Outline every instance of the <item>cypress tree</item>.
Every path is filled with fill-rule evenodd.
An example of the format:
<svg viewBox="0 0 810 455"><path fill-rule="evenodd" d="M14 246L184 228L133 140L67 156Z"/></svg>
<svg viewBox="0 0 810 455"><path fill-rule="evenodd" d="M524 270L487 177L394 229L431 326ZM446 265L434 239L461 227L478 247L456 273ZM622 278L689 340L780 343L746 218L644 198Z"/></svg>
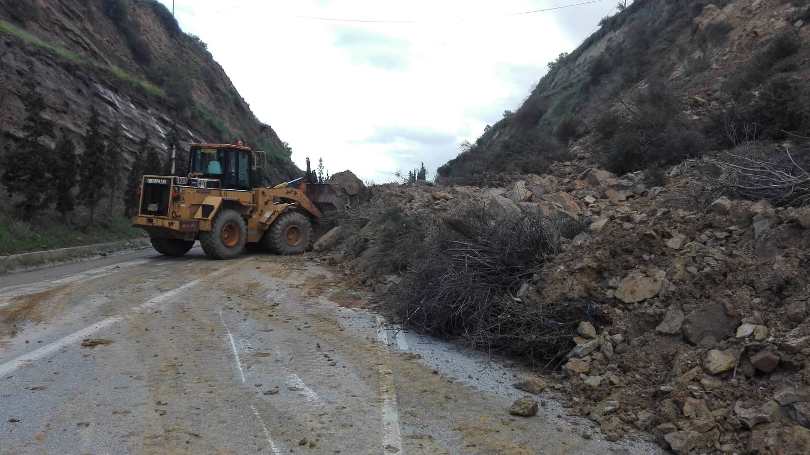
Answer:
<svg viewBox="0 0 810 455"><path fill-rule="evenodd" d="M163 165L159 153L156 149L149 147L146 153L146 159L144 164L143 175L163 175Z"/></svg>
<svg viewBox="0 0 810 455"><path fill-rule="evenodd" d="M108 167L105 161L106 155L106 148L101 133L101 127L99 113L93 105L88 123L88 130L84 140L85 149L81 159L81 163L79 175L79 201L90 211L90 223L95 222L95 212L104 194L106 172Z"/></svg>
<svg viewBox="0 0 810 455"><path fill-rule="evenodd" d="M49 171L52 160L52 155L47 147L39 141L53 130L53 123L41 116L46 107L44 99L37 90L34 81L29 79L25 84L26 91L21 98L27 112L22 129L24 134L22 140L5 154L6 168L0 178L10 196L21 196L20 201L15 204L23 219L30 219L39 211L47 207L50 201L47 189L51 182Z"/></svg>
<svg viewBox="0 0 810 455"><path fill-rule="evenodd" d="M75 209L75 202L73 194L73 189L76 183L78 161L77 160L75 144L63 132L59 141L56 146L54 156L54 164L52 168L53 176L54 181L52 185L56 202L56 209L67 222L67 215Z"/></svg>
<svg viewBox="0 0 810 455"><path fill-rule="evenodd" d="M128 175L125 196L125 216L130 217L134 216L138 207L139 203L140 188L145 167L144 157L148 154L147 152L149 140L148 136L145 136L140 142L136 151L133 157L133 161Z"/></svg>
<svg viewBox="0 0 810 455"><path fill-rule="evenodd" d="M121 124L116 122L112 128L110 138L107 144L104 162L106 169L105 175L107 187L109 191L108 198L110 214L114 213L115 205L120 196L119 194L124 166L122 162L122 138L123 134Z"/></svg>

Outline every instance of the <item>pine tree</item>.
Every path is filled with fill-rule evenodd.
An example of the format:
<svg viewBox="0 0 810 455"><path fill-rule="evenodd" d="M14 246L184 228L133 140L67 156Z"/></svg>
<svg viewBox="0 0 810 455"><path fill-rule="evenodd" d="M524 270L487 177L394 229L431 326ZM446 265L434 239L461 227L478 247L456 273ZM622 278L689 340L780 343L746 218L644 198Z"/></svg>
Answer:
<svg viewBox="0 0 810 455"><path fill-rule="evenodd" d="M75 145L71 139L63 132L59 141L56 146L54 156L54 164L52 168L53 180L52 188L54 192L54 197L56 201L56 209L62 216L66 222L68 214L75 209L75 199L73 195L73 189L76 183L77 169L78 164Z"/></svg>
<svg viewBox="0 0 810 455"><path fill-rule="evenodd" d="M10 196L21 196L21 200L15 205L23 219L30 219L39 211L47 207L50 201L47 189L52 182L48 173L52 159L51 151L39 141L46 136L53 130L53 123L41 116L46 107L44 99L39 93L33 80L29 79L25 84L26 90L22 97L22 101L26 109L27 114L22 128L24 135L19 144L7 152L5 156L6 168L0 179Z"/></svg>
<svg viewBox="0 0 810 455"><path fill-rule="evenodd" d="M328 178L328 173L325 168L322 158L319 158L319 162L317 170L317 175L318 183L322 184L325 183Z"/></svg>
<svg viewBox="0 0 810 455"><path fill-rule="evenodd" d="M106 163L106 147L102 137L99 112L93 106L88 124L88 130L84 140L85 149L81 159L81 165L79 171L79 201L90 211L90 224L95 222L95 212L104 194L105 182L105 173L109 167Z"/></svg>
<svg viewBox="0 0 810 455"><path fill-rule="evenodd" d="M108 190L109 214L114 213L116 201L119 199L119 195L122 177L124 169L122 149L122 141L123 131L120 123L116 122L112 128L110 138L107 143L104 164L106 168L105 177Z"/></svg>
<svg viewBox="0 0 810 455"><path fill-rule="evenodd" d="M144 157L149 153L147 152L149 141L148 136L144 136L139 145L133 157L133 162L130 169L127 180L127 184L125 194L125 209L124 216L129 217L134 216L139 204L139 194L145 167Z"/></svg>

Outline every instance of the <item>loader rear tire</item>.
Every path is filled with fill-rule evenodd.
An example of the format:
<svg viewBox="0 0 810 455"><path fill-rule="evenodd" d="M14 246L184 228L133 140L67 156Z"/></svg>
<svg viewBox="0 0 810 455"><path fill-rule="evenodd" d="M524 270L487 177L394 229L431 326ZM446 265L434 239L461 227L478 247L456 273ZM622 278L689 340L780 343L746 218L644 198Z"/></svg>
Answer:
<svg viewBox="0 0 810 455"><path fill-rule="evenodd" d="M152 238L150 240L152 245L155 250L164 255L174 257L183 257L193 246L195 241L189 241L178 239Z"/></svg>
<svg viewBox="0 0 810 455"><path fill-rule="evenodd" d="M309 218L300 212L287 212L280 216L272 225L265 235L263 242L267 248L276 253L282 255L297 255L306 252L310 245L312 237L312 224Z"/></svg>
<svg viewBox="0 0 810 455"><path fill-rule="evenodd" d="M211 231L200 233L200 242L204 251L209 258L220 260L234 258L240 255L244 251L247 238L247 228L246 223L242 216L236 211L228 209L224 209L216 218L213 223Z"/></svg>

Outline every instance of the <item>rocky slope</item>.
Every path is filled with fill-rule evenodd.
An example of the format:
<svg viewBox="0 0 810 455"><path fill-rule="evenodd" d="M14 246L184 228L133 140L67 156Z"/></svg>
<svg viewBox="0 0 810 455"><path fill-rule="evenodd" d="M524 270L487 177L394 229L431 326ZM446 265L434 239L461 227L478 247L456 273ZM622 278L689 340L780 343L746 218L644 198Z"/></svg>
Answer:
<svg viewBox="0 0 810 455"><path fill-rule="evenodd" d="M621 173L671 164L718 149L724 149L746 140L781 140L789 136L784 130L807 137L809 128L806 85L810 72L807 61L810 56L808 20L810 16L808 2L799 0L636 0L625 10L603 20L601 28L575 50L550 64L550 69L521 107L487 130L473 146L440 169L439 174L450 181L473 183L483 182L489 173L545 173L550 162L571 158L567 145L572 141L581 146L577 151L594 163Z"/></svg>
<svg viewBox="0 0 810 455"><path fill-rule="evenodd" d="M165 151L167 137L175 128L182 145L195 141L230 142L240 138L252 145L270 152L272 160L271 180L278 181L297 174L299 170L290 162L288 150L271 127L258 121L232 84L224 71L214 60L201 41L182 32L169 11L155 0L36 0L32 1L0 0L0 58L4 71L0 72L0 99L4 108L0 115L0 148L12 147L21 134L20 128L26 112L21 100L24 81L33 79L48 104L45 115L56 124L57 130L69 135L80 145L92 105L100 110L106 132L115 121L123 125L125 136L125 148L131 152L146 134L155 148Z"/></svg>

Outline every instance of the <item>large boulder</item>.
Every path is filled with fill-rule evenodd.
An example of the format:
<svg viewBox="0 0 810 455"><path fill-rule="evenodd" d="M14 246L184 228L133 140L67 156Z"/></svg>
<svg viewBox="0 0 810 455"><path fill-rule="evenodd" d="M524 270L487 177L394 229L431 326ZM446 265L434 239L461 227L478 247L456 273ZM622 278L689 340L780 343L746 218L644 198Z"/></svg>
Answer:
<svg viewBox="0 0 810 455"><path fill-rule="evenodd" d="M350 171L345 171L334 174L326 181L337 191L349 196L359 196L366 188L363 182L354 174Z"/></svg>
<svg viewBox="0 0 810 455"><path fill-rule="evenodd" d="M517 204L529 201L532 197L532 192L528 190L525 181L516 181L512 186L507 193L506 196L507 197Z"/></svg>
<svg viewBox="0 0 810 455"><path fill-rule="evenodd" d="M490 194L486 201L486 209L494 213L497 217L504 218L513 218L521 216L521 210L519 206L509 198L495 194Z"/></svg>
<svg viewBox="0 0 810 455"><path fill-rule="evenodd" d="M342 229L342 226L337 226L329 231L318 239L313 246L314 251L321 252L330 250L336 246L339 240Z"/></svg>
<svg viewBox="0 0 810 455"><path fill-rule="evenodd" d="M608 171L594 168L595 169L590 169L585 177L585 181L590 185L597 188L604 188L615 185L617 183L617 179L615 175Z"/></svg>
<svg viewBox="0 0 810 455"><path fill-rule="evenodd" d="M570 194L565 192L559 192L540 196L542 200L550 203L563 212L574 218L577 218L581 216L583 212L582 208L576 198Z"/></svg>

